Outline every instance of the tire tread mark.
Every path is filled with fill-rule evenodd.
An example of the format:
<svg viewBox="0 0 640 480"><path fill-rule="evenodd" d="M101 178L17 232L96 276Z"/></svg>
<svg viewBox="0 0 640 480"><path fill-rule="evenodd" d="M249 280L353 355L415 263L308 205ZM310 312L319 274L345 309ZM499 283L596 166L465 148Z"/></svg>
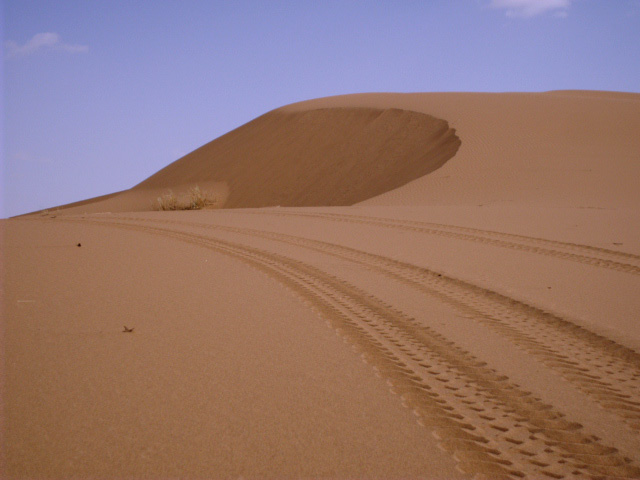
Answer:
<svg viewBox="0 0 640 480"><path fill-rule="evenodd" d="M295 216L326 219L345 222L385 227L475 242L552 257L619 271L636 275L640 275L640 266L623 262L619 260L634 261L640 262L640 255L617 251L593 246L514 234L443 224L413 221L407 221L377 217L329 213L279 212L263 211L265 212L242 212L260 215ZM556 248L561 248L581 252L580 254L561 251ZM605 255L618 259L614 260L601 257ZM525 242L535 244L530 245Z"/></svg>
<svg viewBox="0 0 640 480"><path fill-rule="evenodd" d="M135 230L160 235L195 244L238 258L279 280L314 305L351 344L359 347L378 371L393 384L393 388L442 441L458 440L468 443L442 443L443 447L455 445L454 457L463 471L490 476L523 477L526 471L564 478L570 472L583 476L608 475L631 477L640 475L640 469L629 459L618 454L616 449L601 444L596 437L582 433L582 426L565 420L562 415L485 366L468 353L434 331L355 287L312 266L280 255L210 237L161 228L107 221L88 221L94 224ZM432 363L435 370L431 377L440 375L445 383L463 382L461 389L473 392L459 395L463 398L480 397L502 410L503 420L516 430L526 429L530 434L529 441L544 442L546 452L555 463L543 462L545 470L528 461L526 470L514 469L514 460L520 468L525 465L518 457L519 450L485 450L474 447L465 451L462 447L487 444L488 428L483 432L475 426L459 421L447 406L446 395L431 392L434 386L423 381L431 370L411 368L411 362L420 360L425 364ZM586 461L585 455L606 456L611 460ZM491 435L500 437L509 427L489 430ZM467 401L481 410L485 402ZM441 414L433 415L434 408ZM477 430L485 435L472 433ZM509 459L501 458L506 453Z"/></svg>
<svg viewBox="0 0 640 480"><path fill-rule="evenodd" d="M311 249L358 263L437 298L505 337L520 348L542 361L545 365L561 374L564 379L575 385L609 412L615 414L634 431L640 431L640 402L633 400L640 391L640 354L562 318L525 303L467 282L417 266L385 257L330 243L288 235L251 229L169 220L147 220L158 223L177 224L257 236ZM581 360L589 369L570 359L570 356ZM133 217L122 217L123 219L148 221ZM612 369L616 371L619 378L611 376ZM515 317L522 317L517 323Z"/></svg>

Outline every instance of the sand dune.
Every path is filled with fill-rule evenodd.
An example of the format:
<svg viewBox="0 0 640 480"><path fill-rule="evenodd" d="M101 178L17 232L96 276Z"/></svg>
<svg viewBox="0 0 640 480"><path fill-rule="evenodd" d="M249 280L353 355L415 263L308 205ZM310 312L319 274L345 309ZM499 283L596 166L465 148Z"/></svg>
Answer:
<svg viewBox="0 0 640 480"><path fill-rule="evenodd" d="M225 208L277 206L318 206L351 205L399 187L440 167L457 152L460 141L446 122L425 114L392 108L347 108L312 109L299 112L273 111L205 145L161 170L130 190L109 198L86 201L79 205L67 205L77 211L116 211L151 210L158 195L169 190L179 193L195 185L217 192Z"/></svg>
<svg viewBox="0 0 640 480"><path fill-rule="evenodd" d="M225 207L304 206L350 205L365 202L370 205L499 205L518 204L591 208L634 208L640 201L635 179L640 178L640 138L636 133L640 115L640 95L611 92L559 91L554 92L497 94L483 93L358 94L324 98L286 106L266 114L192 152L131 189L106 199L102 197L62 207L73 207L69 213L152 210L157 197L169 189L181 193L196 183L215 192Z"/></svg>
<svg viewBox="0 0 640 480"><path fill-rule="evenodd" d="M5 371L3 440L7 478L318 478L640 478L640 214L638 206L640 94L571 91L534 94L368 94L312 100L273 111L184 157L130 190L63 209L3 222ZM149 213L149 200L168 187L176 191L194 183L219 189L229 209Z"/></svg>

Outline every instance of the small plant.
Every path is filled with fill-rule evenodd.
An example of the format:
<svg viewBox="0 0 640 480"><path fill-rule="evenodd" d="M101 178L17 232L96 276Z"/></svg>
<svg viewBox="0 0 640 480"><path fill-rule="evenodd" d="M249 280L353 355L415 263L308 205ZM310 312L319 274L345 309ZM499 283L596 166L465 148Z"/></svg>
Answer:
<svg viewBox="0 0 640 480"><path fill-rule="evenodd" d="M158 210L178 210L178 200L175 194L170 190L161 196L157 200L157 204Z"/></svg>
<svg viewBox="0 0 640 480"><path fill-rule="evenodd" d="M216 204L217 200L215 196L209 192L203 192L198 185L189 190L190 200L190 209L200 209L204 208L208 206L212 206Z"/></svg>
<svg viewBox="0 0 640 480"><path fill-rule="evenodd" d="M171 190L159 197L158 197L156 206L158 210L196 210L205 208L211 206L215 206L218 202L217 197L211 192L201 190L199 186L196 185L195 187L191 188L187 194L180 197L177 197Z"/></svg>

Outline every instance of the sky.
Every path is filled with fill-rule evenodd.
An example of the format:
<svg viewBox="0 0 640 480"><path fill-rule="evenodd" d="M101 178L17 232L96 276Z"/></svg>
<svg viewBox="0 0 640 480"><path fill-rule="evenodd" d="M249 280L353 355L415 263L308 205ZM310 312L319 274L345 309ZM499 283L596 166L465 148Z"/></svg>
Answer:
<svg viewBox="0 0 640 480"><path fill-rule="evenodd" d="M542 91L562 89L583 89L640 92L640 0L331 0L251 1L181 0L129 1L5 0L1 5L2 50L0 100L2 141L0 169L0 217L4 218L113 192L128 189L185 154L268 111L293 102L332 95L365 92L510 91Z"/></svg>

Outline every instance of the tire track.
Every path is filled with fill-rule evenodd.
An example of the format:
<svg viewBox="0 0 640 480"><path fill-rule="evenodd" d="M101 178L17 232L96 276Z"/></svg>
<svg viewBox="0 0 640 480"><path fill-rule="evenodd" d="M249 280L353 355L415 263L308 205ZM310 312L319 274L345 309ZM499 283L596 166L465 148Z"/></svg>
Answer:
<svg viewBox="0 0 640 480"><path fill-rule="evenodd" d="M173 224L225 231L268 239L306 248L353 262L383 274L397 281L410 286L451 306L462 315L468 317L498 333L557 373L587 395L604 409L620 418L632 431L640 433L640 354L558 316L533 306L482 287L429 269L343 246L300 237L252 229L219 226L172 220L157 220L121 217L126 220Z"/></svg>
<svg viewBox="0 0 640 480"><path fill-rule="evenodd" d="M434 331L373 296L344 281L303 262L270 252L206 236L163 228L120 222L88 220L63 220L134 230L187 242L231 256L246 263L276 279L310 303L348 343L352 344L401 397L404 404L413 410L422 424L433 432L442 448L452 453L461 471L493 478L507 478L532 476L552 478L577 477L589 478L612 477L630 478L640 476L640 470L631 459L620 454L615 448L602 444L597 437L587 434L581 425L569 421L550 405L545 404Z"/></svg>
<svg viewBox="0 0 640 480"><path fill-rule="evenodd" d="M260 215L295 216L326 219L336 221L384 227L469 241L552 257L619 271L636 275L640 275L640 256L628 253L592 246L513 234L443 224L355 215L331 213L278 212L242 212ZM570 252L562 251L562 248Z"/></svg>

